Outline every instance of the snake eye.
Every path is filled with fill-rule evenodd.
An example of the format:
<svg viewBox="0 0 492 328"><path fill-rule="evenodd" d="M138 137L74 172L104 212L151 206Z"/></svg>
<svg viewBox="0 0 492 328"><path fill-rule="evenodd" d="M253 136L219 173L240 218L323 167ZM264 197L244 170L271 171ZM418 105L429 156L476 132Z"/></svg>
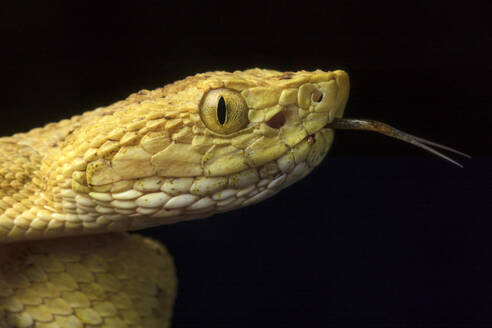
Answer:
<svg viewBox="0 0 492 328"><path fill-rule="evenodd" d="M214 132L221 134L231 134L245 127L248 123L248 107L243 97L237 92L227 89L215 89L208 92L205 96L200 107L200 115L202 120L207 127Z"/></svg>

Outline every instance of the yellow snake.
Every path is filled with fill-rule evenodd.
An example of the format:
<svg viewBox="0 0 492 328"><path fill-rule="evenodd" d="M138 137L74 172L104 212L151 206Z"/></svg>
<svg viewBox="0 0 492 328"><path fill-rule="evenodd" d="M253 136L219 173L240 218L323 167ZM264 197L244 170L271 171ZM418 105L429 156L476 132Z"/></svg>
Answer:
<svg viewBox="0 0 492 328"><path fill-rule="evenodd" d="M234 72L212 72L196 75L152 91L142 90L119 102L55 123L0 139L0 299L0 327L169 327L176 291L176 278L172 260L164 247L156 242L125 231L200 218L250 205L271 196L305 176L322 161L332 144L335 128L371 129L426 147L423 143L440 146L415 137L411 137L378 122L341 119L349 93L349 79L344 71L285 72L257 69Z"/></svg>
<svg viewBox="0 0 492 328"><path fill-rule="evenodd" d="M205 73L196 75L152 91L144 90L131 95L123 101L29 131L0 139L0 278L0 327L169 327L176 290L176 279L172 260L164 247L156 242L125 231L205 217L252 204L271 196L305 176L324 158L333 140L333 130L324 126L342 115L349 94L349 82L346 72L303 71L283 73L271 70L252 69L247 71Z"/></svg>

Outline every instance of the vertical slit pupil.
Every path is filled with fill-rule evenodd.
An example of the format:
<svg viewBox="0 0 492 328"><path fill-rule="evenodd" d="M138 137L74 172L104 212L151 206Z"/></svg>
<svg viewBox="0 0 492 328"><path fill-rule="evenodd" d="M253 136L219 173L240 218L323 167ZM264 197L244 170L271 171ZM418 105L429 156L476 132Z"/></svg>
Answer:
<svg viewBox="0 0 492 328"><path fill-rule="evenodd" d="M221 125L225 125L224 124L226 120L226 106L224 98L221 96L218 103L217 108L217 116L218 120Z"/></svg>

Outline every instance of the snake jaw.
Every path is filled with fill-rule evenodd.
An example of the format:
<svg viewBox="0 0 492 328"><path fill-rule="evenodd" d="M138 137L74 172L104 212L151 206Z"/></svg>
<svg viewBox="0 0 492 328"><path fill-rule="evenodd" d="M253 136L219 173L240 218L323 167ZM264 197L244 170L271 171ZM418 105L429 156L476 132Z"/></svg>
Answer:
<svg viewBox="0 0 492 328"><path fill-rule="evenodd" d="M155 196L145 194L136 199L137 213L151 218L138 220L139 227L150 226L206 217L219 212L223 212L253 204L271 196L298 181L311 172L325 157L333 141L333 130L324 127L336 117L341 117L348 97L348 75L344 71L326 72L321 71L289 73L253 69L245 72L246 79L240 78L244 72L236 72L232 80L222 75L223 82L212 79L213 73L208 73L206 81L199 81L205 91L197 99L205 97L208 91L226 87L239 92L244 98L248 106L248 124L245 129L226 135L222 135L209 131L198 121L194 127L194 135L190 147L175 142L152 156L152 165L160 176L175 176L176 178L159 178L161 184L157 190L153 191ZM251 83L251 76L258 76L258 84ZM202 155L195 153L202 148L206 150ZM111 201L113 205L122 206L126 204ZM185 171L183 167L192 167L194 171ZM162 207L153 211L153 206Z"/></svg>

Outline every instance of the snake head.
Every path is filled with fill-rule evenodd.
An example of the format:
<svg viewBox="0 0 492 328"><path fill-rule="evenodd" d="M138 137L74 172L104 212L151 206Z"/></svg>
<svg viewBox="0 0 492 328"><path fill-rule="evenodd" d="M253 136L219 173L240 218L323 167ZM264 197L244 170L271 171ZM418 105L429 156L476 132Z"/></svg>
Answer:
<svg viewBox="0 0 492 328"><path fill-rule="evenodd" d="M330 147L333 137L333 130L323 128L336 117L341 117L348 97L349 84L347 75L344 71L328 72L317 71L313 72L282 73L270 70L253 69L248 71L231 73L219 72L202 74L176 84L189 83L189 89L199 89L193 109L200 117L192 128L192 138L190 143L183 144L176 143L155 157L154 166L165 176L184 176L227 177L230 181L232 175L238 174L242 176L245 171L255 171L260 179L289 173L303 162L308 171L319 163ZM176 153L182 154L182 161L177 163ZM172 94L176 99L181 98L180 92ZM191 158L191 153L196 154L195 158Z"/></svg>
<svg viewBox="0 0 492 328"><path fill-rule="evenodd" d="M99 232L132 230L204 217L256 203L273 195L304 177L323 160L331 146L335 129L372 130L416 145L460 165L431 147L435 147L468 156L451 148L410 135L381 122L342 118L349 92L349 78L344 71L282 72L270 70L252 69L247 71L205 73L196 75L152 91L142 90L115 104L17 135L3 141L13 147L11 153L15 156L27 151L36 155L25 163L24 172L19 176L18 166L27 159L6 160L16 164L6 170L5 176L14 179L24 176L23 180L10 182L9 192L18 192L22 201L16 205L16 197L8 197L3 206L14 205L13 209L5 212L2 232L10 240L34 239Z"/></svg>
<svg viewBox="0 0 492 328"><path fill-rule="evenodd" d="M86 113L75 120L78 126L67 138L61 151L55 152L47 170L53 175L48 181L61 181L53 190L56 210L59 220L66 215L68 220L82 222L84 229L93 231L126 230L204 217L252 204L271 196L305 176L323 160L333 142L333 130L326 125L342 116L349 92L349 79L344 71L285 72L257 69L244 71L229 72L212 72L196 75L152 91L143 90L115 104ZM71 175L69 182L58 177Z"/></svg>

